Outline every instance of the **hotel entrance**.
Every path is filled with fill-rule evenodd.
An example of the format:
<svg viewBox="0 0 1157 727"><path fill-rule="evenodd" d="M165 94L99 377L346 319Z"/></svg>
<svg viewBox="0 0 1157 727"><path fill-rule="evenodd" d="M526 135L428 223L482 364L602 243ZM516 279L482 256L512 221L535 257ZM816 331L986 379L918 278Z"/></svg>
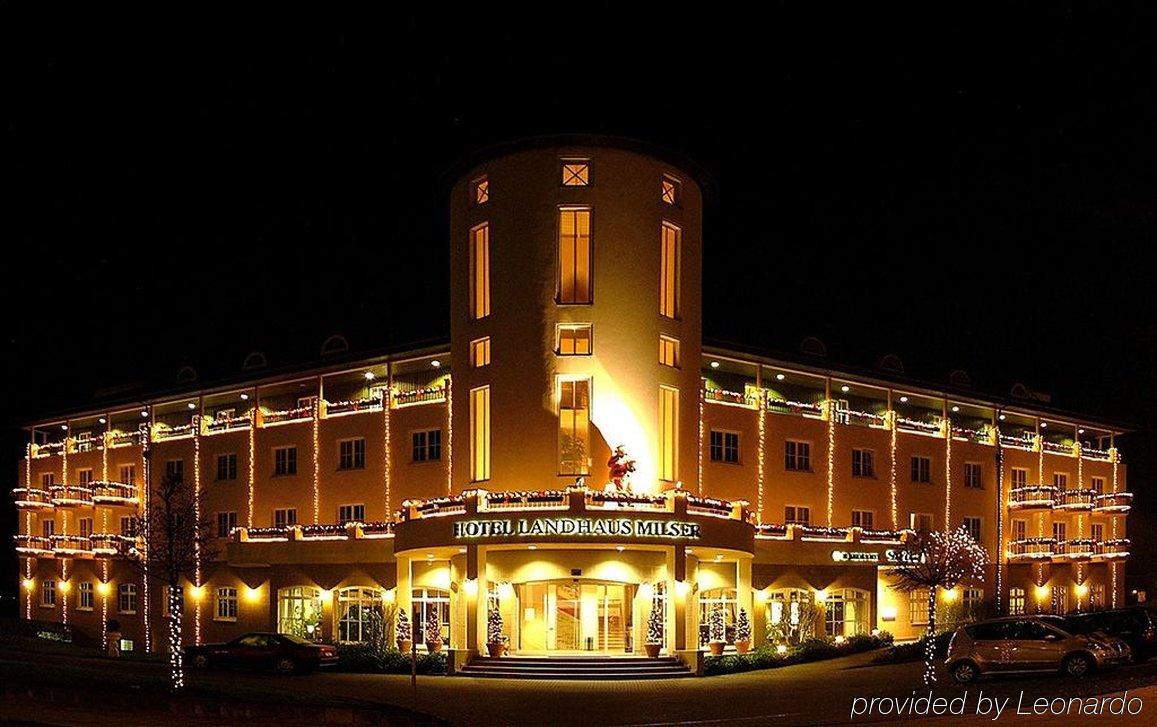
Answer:
<svg viewBox="0 0 1157 727"><path fill-rule="evenodd" d="M596 582L570 580L521 583L517 588L520 617L518 650L524 653L542 652L623 653L631 651L632 609L637 588L634 584Z"/></svg>

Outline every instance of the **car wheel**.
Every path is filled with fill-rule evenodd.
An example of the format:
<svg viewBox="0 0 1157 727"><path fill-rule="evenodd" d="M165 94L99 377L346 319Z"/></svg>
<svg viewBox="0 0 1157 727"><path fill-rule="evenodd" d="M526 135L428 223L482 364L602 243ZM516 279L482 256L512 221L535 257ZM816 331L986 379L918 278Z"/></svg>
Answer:
<svg viewBox="0 0 1157 727"><path fill-rule="evenodd" d="M951 671L952 677L957 683L966 684L973 682L978 678L979 674L978 666L970 661L961 661L954 665Z"/></svg>
<svg viewBox="0 0 1157 727"><path fill-rule="evenodd" d="M192 660L192 665L198 669L205 669L209 667L209 657L204 654L196 654Z"/></svg>
<svg viewBox="0 0 1157 727"><path fill-rule="evenodd" d="M1093 666L1092 660L1087 655L1081 654L1072 654L1066 658L1063 664L1063 672L1069 676L1076 677L1082 677L1088 674L1092 670Z"/></svg>
<svg viewBox="0 0 1157 727"><path fill-rule="evenodd" d="M275 664L275 671L280 674L289 674L295 672L297 668L297 666L293 659L286 657L282 657L277 660Z"/></svg>

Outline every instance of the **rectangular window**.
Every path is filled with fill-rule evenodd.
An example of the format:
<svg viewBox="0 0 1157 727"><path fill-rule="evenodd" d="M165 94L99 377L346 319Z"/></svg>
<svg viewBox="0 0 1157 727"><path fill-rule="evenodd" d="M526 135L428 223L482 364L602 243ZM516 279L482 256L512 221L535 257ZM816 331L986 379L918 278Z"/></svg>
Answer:
<svg viewBox="0 0 1157 727"><path fill-rule="evenodd" d="M791 440L785 441L785 469L789 471L802 471L806 472L811 470L810 463L810 443Z"/></svg>
<svg viewBox="0 0 1157 727"><path fill-rule="evenodd" d="M472 368L478 368L490 365L490 356L491 342L489 336L471 341L470 358Z"/></svg>
<svg viewBox="0 0 1157 727"><path fill-rule="evenodd" d="M1099 495L1104 494L1105 478L1103 477L1091 477L1091 488Z"/></svg>
<svg viewBox="0 0 1157 727"><path fill-rule="evenodd" d="M222 538L229 537L232 530L237 527L237 512L221 512L217 513L217 537Z"/></svg>
<svg viewBox="0 0 1157 727"><path fill-rule="evenodd" d="M78 610L90 611L93 610L93 583L90 581L83 581L78 584L77 599L77 606Z"/></svg>
<svg viewBox="0 0 1157 727"><path fill-rule="evenodd" d="M1063 543L1066 539L1067 524L1063 522L1054 522L1052 525L1052 536L1057 543Z"/></svg>
<svg viewBox="0 0 1157 727"><path fill-rule="evenodd" d="M81 469L77 471L78 481L79 485L83 486L87 486L91 484L93 480L93 471L90 467L85 469Z"/></svg>
<svg viewBox="0 0 1157 727"><path fill-rule="evenodd" d="M1103 540L1103 524L1097 523L1090 524L1090 536L1092 540L1099 542Z"/></svg>
<svg viewBox="0 0 1157 727"><path fill-rule="evenodd" d="M930 474L931 468L930 458L921 456L913 456L911 459L911 481L915 483L922 483L926 484L931 482Z"/></svg>
<svg viewBox="0 0 1157 727"><path fill-rule="evenodd" d="M482 319L490 314L490 258L489 227L488 223L482 223L472 229L470 234L471 242L471 311L473 319Z"/></svg>
<svg viewBox="0 0 1157 727"><path fill-rule="evenodd" d="M132 583L120 584L118 591L118 612L125 614L136 614L137 589L136 584Z"/></svg>
<svg viewBox="0 0 1157 727"><path fill-rule="evenodd" d="M1013 528L1013 540L1024 540L1027 536L1027 521L1023 519L1017 519L1012 522Z"/></svg>
<svg viewBox="0 0 1157 727"><path fill-rule="evenodd" d="M1026 596L1024 588L1014 587L1009 590L1009 615L1021 615L1025 613L1026 601Z"/></svg>
<svg viewBox="0 0 1157 727"><path fill-rule="evenodd" d="M910 518L910 527L917 532L929 532L933 530L934 526L934 519L932 514L928 513L911 513Z"/></svg>
<svg viewBox="0 0 1157 727"><path fill-rule="evenodd" d="M739 434L735 432L730 432L715 430L711 430L709 437L709 451L711 461L735 464L739 464Z"/></svg>
<svg viewBox="0 0 1157 727"><path fill-rule="evenodd" d="M852 526L870 530L874 528L874 514L872 511L860 510L852 510Z"/></svg>
<svg viewBox="0 0 1157 727"><path fill-rule="evenodd" d="M54 607L56 604L56 581L53 579L45 579L41 585L41 606L46 607Z"/></svg>
<svg viewBox="0 0 1157 727"><path fill-rule="evenodd" d="M680 364L680 343L678 339L661 335L659 338L659 364L675 368L679 368Z"/></svg>
<svg viewBox="0 0 1157 727"><path fill-rule="evenodd" d="M659 454L659 479L665 481L675 481L677 477L677 451L679 414L678 409L678 390L670 387L661 386L659 396L659 421L660 431Z"/></svg>
<svg viewBox="0 0 1157 727"><path fill-rule="evenodd" d="M588 159L565 159L561 161L561 180L562 186L588 186L590 183L590 163Z"/></svg>
<svg viewBox="0 0 1157 727"><path fill-rule="evenodd" d="M296 508L284 508L280 509L275 509L273 519L275 527L284 528L294 526L298 523L297 516L297 512Z"/></svg>
<svg viewBox="0 0 1157 727"><path fill-rule="evenodd" d="M135 519L131 516L122 516L120 519L120 535L130 537L135 535Z"/></svg>
<svg viewBox="0 0 1157 727"><path fill-rule="evenodd" d="M660 314L665 317L673 319L679 317L679 305L681 256L681 231L679 227L667 222L663 222L661 228Z"/></svg>
<svg viewBox="0 0 1157 727"><path fill-rule="evenodd" d="M929 591L926 589L917 589L909 592L909 623L913 625L927 624L929 619Z"/></svg>
<svg viewBox="0 0 1157 727"><path fill-rule="evenodd" d="M184 463L183 459L177 459L166 461L166 477L173 482L183 482L184 468Z"/></svg>
<svg viewBox="0 0 1157 727"><path fill-rule="evenodd" d="M484 204L489 201L489 182L488 177L482 176L471 183L472 192L471 197L473 205L479 205Z"/></svg>
<svg viewBox="0 0 1157 727"><path fill-rule="evenodd" d="M681 182L677 179L668 175L664 175L661 184L661 200L665 203L674 206L679 206L681 195Z"/></svg>
<svg viewBox="0 0 1157 727"><path fill-rule="evenodd" d="M785 516L784 520L785 524L789 524L810 525L810 507L794 506L785 506Z"/></svg>
<svg viewBox="0 0 1157 727"><path fill-rule="evenodd" d="M51 519L41 521L42 529L42 533L45 538L51 538L55 532L55 521Z"/></svg>
<svg viewBox="0 0 1157 727"><path fill-rule="evenodd" d="M441 459L441 429L412 432L412 462L437 461Z"/></svg>
<svg viewBox="0 0 1157 727"><path fill-rule="evenodd" d="M875 478L874 463L874 451L866 449L852 449L852 477Z"/></svg>
<svg viewBox="0 0 1157 727"><path fill-rule="evenodd" d="M274 476L288 476L297 474L297 450L296 446L274 447Z"/></svg>
<svg viewBox="0 0 1157 727"><path fill-rule="evenodd" d="M981 464L977 463L966 462L964 468L964 486L968 488L978 489L982 487L982 473Z"/></svg>
<svg viewBox="0 0 1157 727"><path fill-rule="evenodd" d="M558 445L559 475L584 475L590 472L590 440L589 435L590 413L590 379L564 380L559 382Z"/></svg>
<svg viewBox="0 0 1157 727"><path fill-rule="evenodd" d="M365 438L354 439L344 440L339 442L339 469L344 470L365 469Z"/></svg>
<svg viewBox="0 0 1157 727"><path fill-rule="evenodd" d="M41 474L41 485L42 489L47 490L54 485L54 473L48 472Z"/></svg>
<svg viewBox="0 0 1157 727"><path fill-rule="evenodd" d="M470 445L471 479L476 482L490 480L490 390L489 386L471 389L470 402Z"/></svg>
<svg viewBox="0 0 1157 727"><path fill-rule="evenodd" d="M963 518L963 525L971 538L979 544L981 541L981 518L979 517L967 516Z"/></svg>
<svg viewBox="0 0 1157 727"><path fill-rule="evenodd" d="M123 464L119 466L119 482L128 485L135 485L135 475L136 469L135 464Z"/></svg>
<svg viewBox="0 0 1157 727"><path fill-rule="evenodd" d="M1059 493L1067 490L1068 475L1065 473L1054 472L1053 479L1053 485Z"/></svg>
<svg viewBox="0 0 1157 727"><path fill-rule="evenodd" d="M229 587L216 588L216 603L215 620L222 621L236 621L237 617L237 607L238 603L237 594L237 589Z"/></svg>
<svg viewBox="0 0 1157 727"><path fill-rule="evenodd" d="M1027 469L1021 468L1013 468L1010 470L1011 486L1013 488L1022 488L1027 486Z"/></svg>
<svg viewBox="0 0 1157 727"><path fill-rule="evenodd" d="M558 326L556 353L563 356L580 355L588 355L592 353L592 324L567 324Z"/></svg>
<svg viewBox="0 0 1157 727"><path fill-rule="evenodd" d="M84 517L79 519L78 523L79 527L79 535L83 538L91 537L93 530L93 518L89 517Z"/></svg>
<svg viewBox="0 0 1157 727"><path fill-rule="evenodd" d="M593 248L591 238L591 210L587 208L560 208L559 213L558 240L558 303L563 304L590 304L593 298L592 273Z"/></svg>
<svg viewBox="0 0 1157 727"><path fill-rule="evenodd" d="M235 480L237 477L237 455L234 453L230 454L221 454L217 455L217 480L222 481Z"/></svg>
<svg viewBox="0 0 1157 727"><path fill-rule="evenodd" d="M353 504L351 505L343 505L339 506L339 522L343 524L351 522L365 522L365 508L364 504Z"/></svg>

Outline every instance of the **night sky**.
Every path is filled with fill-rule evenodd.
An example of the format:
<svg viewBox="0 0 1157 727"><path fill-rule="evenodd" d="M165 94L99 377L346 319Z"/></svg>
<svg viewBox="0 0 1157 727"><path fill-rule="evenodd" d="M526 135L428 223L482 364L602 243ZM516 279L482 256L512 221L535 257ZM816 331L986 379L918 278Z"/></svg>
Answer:
<svg viewBox="0 0 1157 727"><path fill-rule="evenodd" d="M272 367L311 360L328 333L343 332L360 351L449 335L445 174L463 156L496 142L549 133L587 132L635 137L685 154L711 173L714 182L705 221L705 333L712 339L791 353L808 334L826 341L832 362L874 367L883 353L899 353L912 376L942 383L956 367L969 371L977 389L1004 395L1014 381L1052 394L1054 405L1132 423L1138 431L1122 443L1137 503L1128 523L1135 551L1154 553L1157 315L1151 265L1157 221L1157 99L1152 14L1139 5L980 8L850 15L842 9L772 6L761 15L690 16L677 4L638 20L598 2L566 19L534 15L465 17L449 6L430 16L320 17L205 15L199 17L21 16L0 2L0 145L3 343L8 370L3 407L2 482L14 487L25 440L18 424L59 409L90 406L96 390L127 384L170 386L182 365L196 366L202 382L237 373L247 352L265 351ZM0 588L9 612L17 579L10 541L16 510L4 503ZM1151 578L1154 558L1132 558L1128 570Z"/></svg>

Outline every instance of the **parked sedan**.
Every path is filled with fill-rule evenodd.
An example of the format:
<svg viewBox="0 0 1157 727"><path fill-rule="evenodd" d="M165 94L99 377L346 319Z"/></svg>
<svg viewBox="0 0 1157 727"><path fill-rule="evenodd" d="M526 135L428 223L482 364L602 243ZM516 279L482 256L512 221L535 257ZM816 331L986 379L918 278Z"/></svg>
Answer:
<svg viewBox="0 0 1157 727"><path fill-rule="evenodd" d="M1096 668L1102 668L1129 661L1130 647L1118 638L1078 634L1065 627L1065 622L1061 618L1016 616L992 619L961 627L953 635L945 662L950 674L958 683L968 683L985 674L1043 671L1059 671L1070 676L1081 677Z"/></svg>
<svg viewBox="0 0 1157 727"><path fill-rule="evenodd" d="M1145 606L1132 606L1124 608L1067 615L1065 619L1072 630L1080 634L1095 635L1100 632L1122 640L1130 645L1134 661L1144 661L1157 653L1157 613Z"/></svg>
<svg viewBox="0 0 1157 727"><path fill-rule="evenodd" d="M339 659L333 646L314 644L293 635L257 632L242 635L229 642L186 646L184 650L185 659L195 667L204 669L213 667L258 669L271 668L279 673L308 673L316 668L335 665Z"/></svg>

